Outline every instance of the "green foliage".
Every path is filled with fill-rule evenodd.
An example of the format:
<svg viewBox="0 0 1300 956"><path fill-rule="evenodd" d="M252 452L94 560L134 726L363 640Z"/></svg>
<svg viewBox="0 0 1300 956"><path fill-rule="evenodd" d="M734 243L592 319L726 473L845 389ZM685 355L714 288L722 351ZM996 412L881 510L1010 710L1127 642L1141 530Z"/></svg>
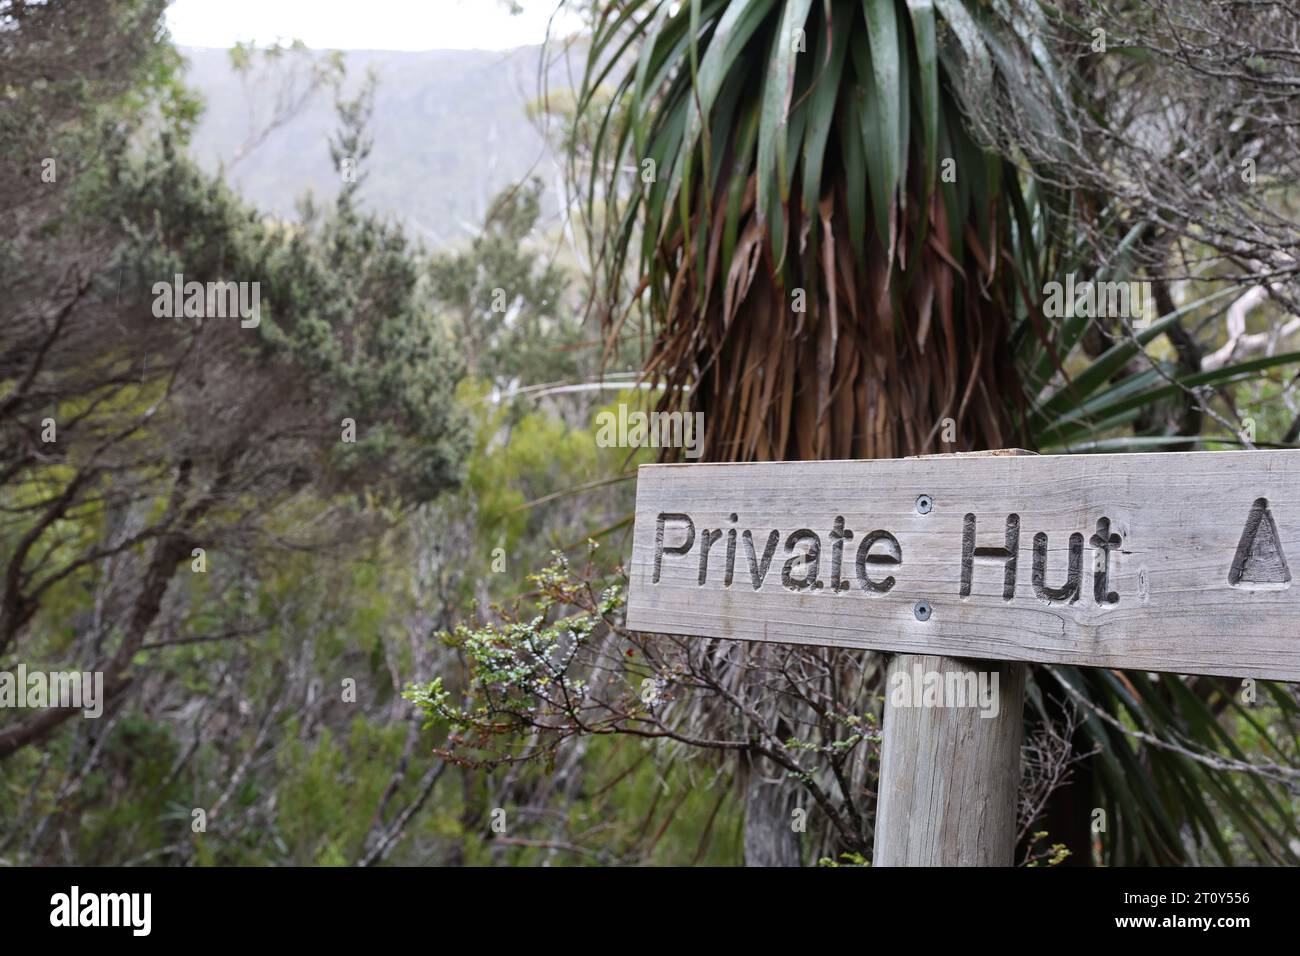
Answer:
<svg viewBox="0 0 1300 956"><path fill-rule="evenodd" d="M255 331L263 368L286 364L305 373L301 383L320 412L319 433L331 435L331 453L343 476L379 489L378 477L388 476L402 495L417 501L429 500L461 478L466 434L451 401L460 369L451 348L417 295L420 265L400 229L356 212L346 191L332 215L310 208L301 227L268 223L240 204L224 184L202 173L165 141L140 161L127 156L108 173L116 188L96 201L91 211L100 218L125 224L132 239L113 263L126 289L150 289L157 278L182 273L187 282L231 280L260 283L261 321ZM344 444L335 440L343 417L358 422L356 444Z"/></svg>
<svg viewBox="0 0 1300 956"><path fill-rule="evenodd" d="M1058 843L1051 844L1045 849L1039 849L1039 845L1048 837L1047 831L1037 831L1030 835L1028 857L1024 865L1032 868L1045 864L1049 866L1056 866L1068 859L1072 852L1064 844Z"/></svg>
<svg viewBox="0 0 1300 956"><path fill-rule="evenodd" d="M327 726L309 741L301 740L292 724L284 729L289 742L281 754L274 771L277 812L276 836L288 853L283 862L298 865L351 865L361 851L373 809L402 750L403 728L374 726L364 717L356 717L346 735L339 741Z"/></svg>
<svg viewBox="0 0 1300 956"><path fill-rule="evenodd" d="M550 567L528 578L540 593L537 615L529 620L497 624L491 622L477 629L461 625L444 638L465 656L470 674L466 696L472 703L468 709L455 704L440 677L424 686L413 686L403 694L427 716L430 726L440 721L449 724L457 735L469 734L471 746L486 746L505 735L520 733L550 718L553 710L581 709L587 690L586 680L570 676L572 666L580 657L599 628L624 606L620 588L611 585L598 594L571 575L567 559L557 552ZM581 611L546 622L552 611L569 606L581 607Z"/></svg>
<svg viewBox="0 0 1300 956"><path fill-rule="evenodd" d="M1300 709L1284 686L1259 681L1259 693L1268 706L1248 706L1236 698L1234 682L1217 679L1059 667L1037 677L1030 694L1031 708L1042 708L1042 695L1050 692L1084 702L1084 738L1097 747L1097 805L1105 810L1107 827L1101 845L1104 862L1127 865L1137 861L1159 864L1208 859L1231 866L1242 854L1259 863L1295 864L1296 803L1283 778L1268 769L1271 765L1292 766L1300 755L1295 746L1295 728ZM1249 736L1233 732L1244 721L1255 729Z"/></svg>
<svg viewBox="0 0 1300 956"><path fill-rule="evenodd" d="M580 328L571 315L566 314L568 277L534 246L541 208L542 182L535 178L504 190L492 203L481 232L462 250L434 254L427 271L433 305L452 322L458 349L481 376L502 389L521 382L538 384L572 379L578 372L576 345L580 342Z"/></svg>

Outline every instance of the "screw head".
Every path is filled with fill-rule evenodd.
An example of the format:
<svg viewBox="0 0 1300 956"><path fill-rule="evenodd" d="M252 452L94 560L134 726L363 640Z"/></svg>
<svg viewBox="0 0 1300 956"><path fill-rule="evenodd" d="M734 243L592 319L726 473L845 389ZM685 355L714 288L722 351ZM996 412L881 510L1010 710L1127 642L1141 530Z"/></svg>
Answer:
<svg viewBox="0 0 1300 956"><path fill-rule="evenodd" d="M932 499L929 495L923 494L916 499L916 512L923 515L931 512L933 505Z"/></svg>
<svg viewBox="0 0 1300 956"><path fill-rule="evenodd" d="M922 600L917 602L914 606L914 614L917 620L922 622L926 621L931 617L932 611L931 605L926 601Z"/></svg>

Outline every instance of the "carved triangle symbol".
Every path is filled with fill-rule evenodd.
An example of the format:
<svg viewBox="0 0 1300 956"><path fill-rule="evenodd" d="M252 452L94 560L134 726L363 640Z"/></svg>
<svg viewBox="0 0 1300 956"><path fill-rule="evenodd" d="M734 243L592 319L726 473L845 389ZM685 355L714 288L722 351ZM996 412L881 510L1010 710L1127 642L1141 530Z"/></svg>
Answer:
<svg viewBox="0 0 1300 956"><path fill-rule="evenodd" d="M1292 580L1282 548L1276 524L1265 498L1258 498L1252 506L1229 573L1229 583L1234 586L1286 585Z"/></svg>

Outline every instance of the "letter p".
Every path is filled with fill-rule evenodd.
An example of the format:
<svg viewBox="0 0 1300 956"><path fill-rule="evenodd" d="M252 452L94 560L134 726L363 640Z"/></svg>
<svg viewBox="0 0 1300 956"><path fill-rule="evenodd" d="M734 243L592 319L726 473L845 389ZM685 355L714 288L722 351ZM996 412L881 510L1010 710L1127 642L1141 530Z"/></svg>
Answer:
<svg viewBox="0 0 1300 956"><path fill-rule="evenodd" d="M657 515L655 538L655 551L654 568L652 582L656 584L660 582L662 560L664 553L676 555L684 555L689 552L695 541L695 531L693 521L684 513L661 513ZM682 544L665 548L664 540L667 521L684 522L686 525L686 537Z"/></svg>

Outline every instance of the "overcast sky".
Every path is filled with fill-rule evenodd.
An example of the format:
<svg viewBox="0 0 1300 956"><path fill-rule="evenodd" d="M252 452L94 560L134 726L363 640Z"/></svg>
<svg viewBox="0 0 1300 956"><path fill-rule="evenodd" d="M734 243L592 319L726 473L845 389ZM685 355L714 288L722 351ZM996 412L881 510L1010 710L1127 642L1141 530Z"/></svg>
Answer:
<svg viewBox="0 0 1300 956"><path fill-rule="evenodd" d="M253 41L263 45L279 40L299 39L315 49L425 50L430 49L507 49L544 41L548 20L559 0L522 0L523 13L512 17L502 0L339 0L173 0L166 16L174 42L186 46L228 47L239 41ZM573 29L573 17L556 19Z"/></svg>

